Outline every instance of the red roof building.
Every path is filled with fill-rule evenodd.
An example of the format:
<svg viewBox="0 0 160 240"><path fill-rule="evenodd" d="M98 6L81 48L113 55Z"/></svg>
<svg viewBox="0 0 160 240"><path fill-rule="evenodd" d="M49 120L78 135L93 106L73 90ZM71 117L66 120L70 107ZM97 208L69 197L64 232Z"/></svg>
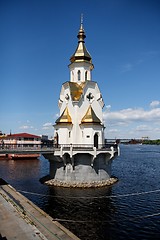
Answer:
<svg viewBox="0 0 160 240"><path fill-rule="evenodd" d="M27 133L18 133L16 134L11 134L1 137L1 141L3 141L5 145L6 144L11 144L22 145L20 146L24 145L30 147L36 146L41 144L41 138L40 136Z"/></svg>

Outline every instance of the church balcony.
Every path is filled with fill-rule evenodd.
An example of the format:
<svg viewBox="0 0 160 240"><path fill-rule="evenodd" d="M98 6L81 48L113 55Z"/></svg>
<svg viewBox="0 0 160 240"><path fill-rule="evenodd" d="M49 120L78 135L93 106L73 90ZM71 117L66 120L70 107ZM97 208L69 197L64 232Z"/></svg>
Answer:
<svg viewBox="0 0 160 240"><path fill-rule="evenodd" d="M113 155L119 155L119 148L118 144L114 144L112 141L112 143L102 144L98 144L97 148L92 144L55 144L43 146L43 144L35 144L31 145L27 144L0 144L0 157L1 155L1 154L18 153L24 153L28 154L31 153L50 154L61 157L66 153L68 153L71 157L77 154L89 154L95 157L100 153L105 154L107 153Z"/></svg>
<svg viewBox="0 0 160 240"><path fill-rule="evenodd" d="M86 149L90 150L96 147L92 144L55 144L53 145L54 149L58 149L63 148L65 150L69 150L71 147L73 150L77 150L84 151L82 150ZM97 144L99 145L95 148L98 150L109 150L112 146L115 150L116 149L118 148L118 144L114 144L112 141L112 143L102 144Z"/></svg>
<svg viewBox="0 0 160 240"><path fill-rule="evenodd" d="M93 155L95 157L99 154L101 153L104 154L108 153L114 156L117 155L119 155L119 148L118 144L110 143L106 143L108 144L98 144L98 146L96 147L92 144L56 144L54 146L54 155L57 156L61 156L61 158L64 154L68 153L71 157L77 154L85 153Z"/></svg>

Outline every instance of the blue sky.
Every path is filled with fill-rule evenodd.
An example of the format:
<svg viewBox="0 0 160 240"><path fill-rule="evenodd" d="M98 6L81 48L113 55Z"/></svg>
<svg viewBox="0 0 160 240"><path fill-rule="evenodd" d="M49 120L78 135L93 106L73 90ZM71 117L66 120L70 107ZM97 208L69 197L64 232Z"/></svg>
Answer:
<svg viewBox="0 0 160 240"><path fill-rule="evenodd" d="M70 57L75 51L77 44L77 35L80 24L80 16L82 12L84 16L84 27L87 37L85 42L88 50L90 52L95 68L92 75L92 80L97 81L103 96L105 104L104 110L104 119L106 127L106 138L140 138L145 135L153 139L160 138L160 1L156 0L61 0L55 1L47 0L0 0L0 68L0 130L5 133L13 132L11 133L26 132L36 134L46 134L50 137L53 136L53 125L59 113L58 104L57 104L62 83L69 80L69 71L68 66Z"/></svg>

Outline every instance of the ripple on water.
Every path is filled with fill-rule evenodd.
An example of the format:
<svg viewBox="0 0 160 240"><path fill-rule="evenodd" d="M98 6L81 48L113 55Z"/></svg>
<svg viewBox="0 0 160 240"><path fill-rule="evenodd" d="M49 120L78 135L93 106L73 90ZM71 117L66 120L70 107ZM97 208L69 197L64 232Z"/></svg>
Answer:
<svg viewBox="0 0 160 240"><path fill-rule="evenodd" d="M160 189L160 179L159 175L160 169L160 146L131 145L121 145L121 156L114 160L112 166L112 172L120 181L111 187L106 187L98 189L69 189L50 187L44 185L39 182L39 179L48 174L49 168L49 162L43 158L39 160L33 161L28 160L22 161L12 161L0 160L0 176L7 181L17 189L40 194L43 195L36 195L27 193L23 193L27 197L48 213L54 218L61 219L63 224L77 235L83 240L125 240L144 240L159 239L160 231L160 216L150 216L155 213L160 213L160 192L157 192L143 195L119 197L115 198L110 198L110 196L121 195L131 193L149 192L156 189ZM70 221L62 221L65 219Z"/></svg>

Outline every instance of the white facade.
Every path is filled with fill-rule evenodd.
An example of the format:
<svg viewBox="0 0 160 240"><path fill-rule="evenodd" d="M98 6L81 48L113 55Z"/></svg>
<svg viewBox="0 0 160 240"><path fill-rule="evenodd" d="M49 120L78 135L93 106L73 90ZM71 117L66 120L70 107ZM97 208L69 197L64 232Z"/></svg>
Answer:
<svg viewBox="0 0 160 240"><path fill-rule="evenodd" d="M84 31L82 24L81 25L78 36L78 46L75 52L70 59L71 63L69 66L70 74L70 81L64 83L61 89L59 103L60 112L60 116L57 120L54 126L55 130L55 138L57 144L86 144L95 145L104 143L104 128L102 116L102 110L104 106L102 96L97 83L92 81L92 75L91 73L94 67L92 63L91 57L84 44L84 40L85 36Z"/></svg>
<svg viewBox="0 0 160 240"><path fill-rule="evenodd" d="M50 171L51 185L73 187L71 186L81 187L102 186L114 183L110 182L111 172L111 161L118 155L119 149L115 143L104 145L104 128L102 115L102 111L104 104L97 82L92 81L92 71L94 67L92 63L92 59L84 44L85 35L82 23L78 34L78 45L76 50L70 59L70 63L69 67L70 73L70 80L62 84L58 105L60 110L60 116L56 121L54 126L55 130L54 135L54 154L43 154L50 162Z"/></svg>
<svg viewBox="0 0 160 240"><path fill-rule="evenodd" d="M70 73L70 81L73 82L79 82L77 83L83 82L87 80L91 80L91 71L92 69L90 63L85 62L81 62L79 63L73 63L69 65Z"/></svg>

